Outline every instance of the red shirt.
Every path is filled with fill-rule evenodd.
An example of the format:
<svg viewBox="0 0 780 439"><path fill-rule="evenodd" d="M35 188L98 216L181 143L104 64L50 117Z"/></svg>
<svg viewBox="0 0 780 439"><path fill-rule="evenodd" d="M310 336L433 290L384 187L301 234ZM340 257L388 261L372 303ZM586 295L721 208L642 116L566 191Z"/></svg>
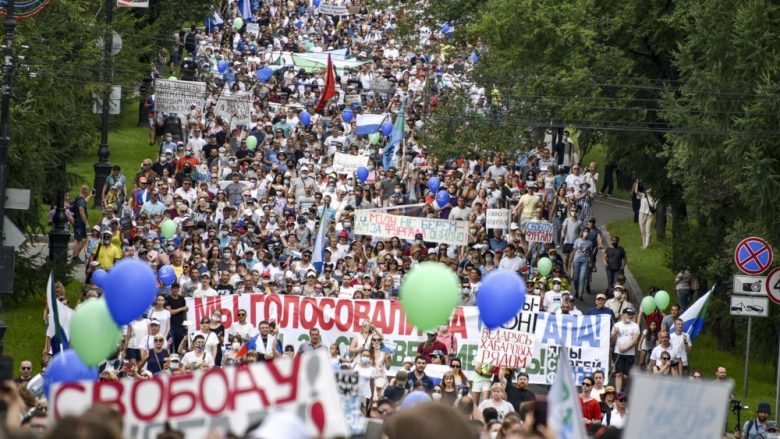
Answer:
<svg viewBox="0 0 780 439"><path fill-rule="evenodd" d="M598 400L594 399L584 402L580 396L581 407L584 419L588 419L594 422L601 422L602 416L601 408Z"/></svg>
<svg viewBox="0 0 780 439"><path fill-rule="evenodd" d="M430 344L426 342L419 345L417 349L417 354L424 357L429 364L431 361L431 353L437 350L443 351L445 357L448 353L447 347L442 343L438 341L434 341L434 342Z"/></svg>

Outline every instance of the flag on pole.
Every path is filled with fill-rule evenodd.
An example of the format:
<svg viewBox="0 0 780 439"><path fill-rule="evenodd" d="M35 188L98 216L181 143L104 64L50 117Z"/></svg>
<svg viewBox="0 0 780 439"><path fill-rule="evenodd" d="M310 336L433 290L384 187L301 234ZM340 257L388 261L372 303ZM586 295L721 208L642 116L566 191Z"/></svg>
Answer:
<svg viewBox="0 0 780 439"><path fill-rule="evenodd" d="M335 84L335 77L333 64L330 53L328 55L327 68L324 87L322 93L315 109L317 113L322 113L328 101L337 95Z"/></svg>
<svg viewBox="0 0 780 439"><path fill-rule="evenodd" d="M380 114L358 114L356 118L356 124L355 135L367 135L375 133L379 130L382 124L385 120L387 116L384 112Z"/></svg>
<svg viewBox="0 0 780 439"><path fill-rule="evenodd" d="M390 138L384 150L383 165L384 169L388 169L393 165L396 145L400 144L404 137L405 133L405 113L406 103L403 102L396 118Z"/></svg>
<svg viewBox="0 0 780 439"><path fill-rule="evenodd" d="M559 349L557 374L548 394L548 404L547 427L552 429L559 439L585 439L584 422L577 388L574 382L574 376L569 360L568 348L563 346Z"/></svg>
<svg viewBox="0 0 780 439"><path fill-rule="evenodd" d="M212 16L206 17L205 21L205 25L206 29L210 32L215 28L223 25L223 20L218 12L214 12Z"/></svg>
<svg viewBox="0 0 780 439"><path fill-rule="evenodd" d="M688 334L689 338L693 340L701 333L703 326L708 304L708 300L716 285L714 285L706 294L701 297L683 313L680 317L683 321L683 327L682 331Z"/></svg>
<svg viewBox="0 0 780 439"><path fill-rule="evenodd" d="M74 310L61 303L56 297L53 278L53 274L50 272L47 288L48 322L46 334L51 339L57 336L60 343L59 351L69 349L70 327L71 319L74 313Z"/></svg>
<svg viewBox="0 0 780 439"><path fill-rule="evenodd" d="M330 215L328 215L328 208L323 205L319 227L312 252L312 263L319 274L322 272L324 256L325 240L329 226Z"/></svg>
<svg viewBox="0 0 780 439"><path fill-rule="evenodd" d="M253 17L251 7L250 0L239 0L241 4L240 3L240 8L242 16L245 21L251 22Z"/></svg>

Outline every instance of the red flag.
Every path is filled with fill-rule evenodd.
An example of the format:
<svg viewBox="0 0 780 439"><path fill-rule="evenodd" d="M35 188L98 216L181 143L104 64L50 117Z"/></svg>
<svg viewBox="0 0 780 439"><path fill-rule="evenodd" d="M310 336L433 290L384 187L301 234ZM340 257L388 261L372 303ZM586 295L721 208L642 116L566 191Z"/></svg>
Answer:
<svg viewBox="0 0 780 439"><path fill-rule="evenodd" d="M333 66L330 53L328 54L327 71L326 75L324 88L321 95L316 107L315 112L322 113L326 105L329 100L337 95L335 84L335 78Z"/></svg>

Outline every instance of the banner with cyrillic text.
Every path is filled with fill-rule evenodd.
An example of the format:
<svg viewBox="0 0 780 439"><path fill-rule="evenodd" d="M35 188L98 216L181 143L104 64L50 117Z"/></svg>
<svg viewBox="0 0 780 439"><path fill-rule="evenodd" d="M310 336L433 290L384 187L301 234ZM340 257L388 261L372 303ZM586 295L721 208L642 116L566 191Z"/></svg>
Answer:
<svg viewBox="0 0 780 439"><path fill-rule="evenodd" d="M318 12L322 14L329 15L347 15L349 14L347 6L343 5L339 5L327 3L322 2L318 8Z"/></svg>
<svg viewBox="0 0 780 439"><path fill-rule="evenodd" d="M554 228L552 222L532 220L527 223L525 233L526 241L531 242L551 243L553 240Z"/></svg>
<svg viewBox="0 0 780 439"><path fill-rule="evenodd" d="M480 342L477 354L477 362L484 364L489 364L493 366L514 369L528 367L533 358L535 347L535 335L531 333L522 332L504 329L500 329L490 330L483 327Z"/></svg>
<svg viewBox="0 0 780 439"><path fill-rule="evenodd" d="M579 383L586 376L591 375L597 371L602 371L605 376L609 376L610 319L604 315L586 315L552 314L540 312L536 321L535 334L536 341L539 345L539 353L532 363L539 362L532 369L534 373L540 373L543 379L542 384L552 384L557 370L558 354L561 346L566 345L569 351L569 360L575 376L575 382Z"/></svg>
<svg viewBox="0 0 780 439"><path fill-rule="evenodd" d="M164 430L167 422L176 430L182 430L187 437L204 437L211 431L230 431L243 433L250 425L263 419L269 409L285 410L295 414L305 423L308 437L344 437L347 432L334 375L326 351L320 350L289 358L285 358L238 367L213 368L206 371L172 376L162 375L149 380L87 381L54 385L51 395L49 414L50 420L55 422L67 415L79 415L95 405L104 404L118 411L123 420L125 437L152 439Z"/></svg>
<svg viewBox="0 0 780 439"><path fill-rule="evenodd" d="M486 214L486 218L485 229L496 229L509 230L511 222L511 209L487 209Z"/></svg>
<svg viewBox="0 0 780 439"><path fill-rule="evenodd" d="M299 346L309 340L308 331L314 327L320 330L322 342L326 347L334 344L349 346L352 337L359 333L362 320L369 320L383 335L385 348L391 349L391 375L402 366L403 357L415 357L418 345L426 341L426 336L408 323L399 302L384 300L363 300L304 297L295 295L259 294L249 294L200 298L187 298L187 319L192 329L199 326L195 323L205 316L212 316L218 308L221 312L223 325L228 334L236 321L239 309L247 311L247 322L256 327L260 321L275 320L280 332L280 340L284 346L292 345L297 352ZM457 357L461 359L464 373L472 378L483 326L476 306L456 307L450 319L449 330L454 337L457 347ZM529 334L535 334L541 301L539 296L527 295L523 310L514 318L505 323L501 328ZM543 349L539 358L534 357L525 369L530 376L530 383L548 384L549 362ZM607 326L605 350L608 355L609 334Z"/></svg>
<svg viewBox="0 0 780 439"><path fill-rule="evenodd" d="M230 122L234 125L238 125L249 126L252 107L252 102L249 95L238 95L230 96L222 95L217 102L215 110L215 114L222 117L225 122Z"/></svg>
<svg viewBox="0 0 780 439"><path fill-rule="evenodd" d="M360 235L376 236L386 238L397 237L402 240L414 240L417 233L422 234L424 241L442 243L453 245L467 245L469 225L467 221L461 221L403 216L371 211L366 212L358 210L355 215L354 233Z"/></svg>
<svg viewBox="0 0 780 439"><path fill-rule="evenodd" d="M193 104L198 108L202 108L205 102L206 82L176 81L157 79L155 81L155 106L157 112L166 113L175 113L181 116L186 116L190 111Z"/></svg>
<svg viewBox="0 0 780 439"><path fill-rule="evenodd" d="M357 171L358 168L367 166L369 157L367 156L358 156L336 152L334 157L333 164L333 171L339 174L352 174Z"/></svg>

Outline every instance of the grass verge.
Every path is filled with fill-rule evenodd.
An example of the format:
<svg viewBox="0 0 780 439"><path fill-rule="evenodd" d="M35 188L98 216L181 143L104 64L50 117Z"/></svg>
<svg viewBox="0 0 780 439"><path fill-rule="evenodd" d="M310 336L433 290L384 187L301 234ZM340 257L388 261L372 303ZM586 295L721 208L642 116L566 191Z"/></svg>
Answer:
<svg viewBox="0 0 780 439"><path fill-rule="evenodd" d="M596 161L600 179L599 186L596 190L601 190L601 185L605 176L606 153L603 144L597 144L592 147L584 157L582 160L582 164L583 168L587 167L589 163ZM617 175L613 175L614 181L614 189L612 197L624 200L631 200L631 195L630 191L619 187L617 180Z"/></svg>

